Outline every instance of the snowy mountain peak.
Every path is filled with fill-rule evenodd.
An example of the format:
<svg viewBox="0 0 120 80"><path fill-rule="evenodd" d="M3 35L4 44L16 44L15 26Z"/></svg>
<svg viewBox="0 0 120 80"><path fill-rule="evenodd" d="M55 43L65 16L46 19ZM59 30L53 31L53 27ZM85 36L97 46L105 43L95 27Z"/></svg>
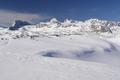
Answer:
<svg viewBox="0 0 120 80"><path fill-rule="evenodd" d="M13 30L17 30L22 27L27 25L31 25L29 22L20 20L16 20L12 23L14 24L8 29Z"/></svg>
<svg viewBox="0 0 120 80"><path fill-rule="evenodd" d="M59 21L55 18L53 18L50 20L51 23L55 23Z"/></svg>

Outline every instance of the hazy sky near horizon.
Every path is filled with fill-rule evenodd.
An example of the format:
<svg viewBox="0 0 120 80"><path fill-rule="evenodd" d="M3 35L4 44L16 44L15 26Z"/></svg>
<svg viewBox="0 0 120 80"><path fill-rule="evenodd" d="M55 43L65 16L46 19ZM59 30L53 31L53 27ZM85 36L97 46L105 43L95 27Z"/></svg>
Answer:
<svg viewBox="0 0 120 80"><path fill-rule="evenodd" d="M63 20L67 18L70 19L80 20L84 20L92 18L104 19L109 20L114 20L119 21L120 19L120 0L0 0L0 23L7 24L5 23L10 23L12 21L16 19L24 20L36 22L40 21L49 20L51 18L55 17L59 19L59 20Z"/></svg>

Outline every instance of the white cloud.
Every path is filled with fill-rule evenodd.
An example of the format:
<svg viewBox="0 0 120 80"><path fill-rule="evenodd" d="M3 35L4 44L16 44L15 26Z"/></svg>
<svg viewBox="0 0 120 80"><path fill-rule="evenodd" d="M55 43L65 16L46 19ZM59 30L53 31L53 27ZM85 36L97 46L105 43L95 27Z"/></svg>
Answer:
<svg viewBox="0 0 120 80"><path fill-rule="evenodd" d="M38 20L46 18L44 17L43 17L37 14L25 13L21 13L10 11L0 10L0 23L5 24L10 24L15 20L22 20L31 22L33 20L37 20L38 18Z"/></svg>

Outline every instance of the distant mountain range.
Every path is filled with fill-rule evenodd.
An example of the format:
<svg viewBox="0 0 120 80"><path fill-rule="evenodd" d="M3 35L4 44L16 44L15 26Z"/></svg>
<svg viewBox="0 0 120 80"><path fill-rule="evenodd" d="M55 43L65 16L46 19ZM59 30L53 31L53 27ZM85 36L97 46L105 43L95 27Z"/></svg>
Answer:
<svg viewBox="0 0 120 80"><path fill-rule="evenodd" d="M4 29L4 28L0 30L0 34L5 36L6 35L7 35L13 38L30 37L30 38L32 37L49 36L54 36L71 35L79 35L84 34L89 32L90 33L97 33L101 34L102 33L106 33L106 32L110 34L116 34L116 30L118 32L120 32L120 22L110 21L105 20L91 19L85 21L81 21L69 20L67 19L62 22L59 21L55 18L51 19L50 21L46 22L41 22L37 24L34 24L34 25L26 21L16 20L11 27L7 28Z"/></svg>

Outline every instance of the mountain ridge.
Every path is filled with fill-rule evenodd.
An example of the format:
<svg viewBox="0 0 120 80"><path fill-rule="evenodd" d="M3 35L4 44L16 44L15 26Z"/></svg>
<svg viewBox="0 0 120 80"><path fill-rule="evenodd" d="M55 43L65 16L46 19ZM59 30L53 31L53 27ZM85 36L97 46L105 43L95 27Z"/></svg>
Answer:
<svg viewBox="0 0 120 80"><path fill-rule="evenodd" d="M67 19L62 22L59 21L55 18L51 19L50 21L46 22L41 22L37 24L33 24L35 25L29 23L29 22L24 21L20 21L18 20L14 22L13 26L6 29L6 27L4 30L4 28L0 30L0 34L3 36L9 36L13 38L19 38L26 37L30 38L32 37L49 36L55 36L72 35L79 35L84 34L89 32L90 33L100 34L105 33L113 34L115 33L116 35L116 30L119 31L120 31L120 24L119 22L103 20L95 19L91 19L84 21L69 20Z"/></svg>

